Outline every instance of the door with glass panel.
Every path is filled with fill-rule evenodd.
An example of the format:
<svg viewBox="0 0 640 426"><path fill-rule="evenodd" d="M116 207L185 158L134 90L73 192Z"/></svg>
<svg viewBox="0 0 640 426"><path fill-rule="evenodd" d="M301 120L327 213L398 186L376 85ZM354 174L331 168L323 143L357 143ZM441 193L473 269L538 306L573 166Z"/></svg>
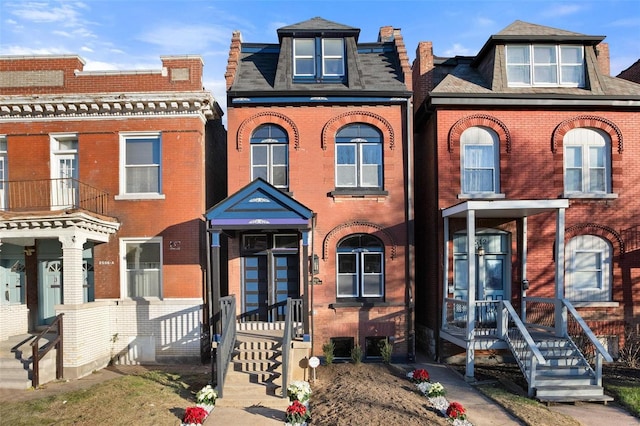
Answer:
<svg viewBox="0 0 640 426"><path fill-rule="evenodd" d="M475 290L476 312L476 323L494 327L497 317L498 301L503 300L508 300L510 296L510 284L509 273L510 269L509 252L509 238L507 233L484 233L476 235L474 247L475 251L473 258L476 263L476 285ZM454 238L454 282L453 295L455 299L468 300L468 256L466 250L466 234L459 233ZM457 304L458 308L457 317L461 319L464 315L460 308Z"/></svg>
<svg viewBox="0 0 640 426"><path fill-rule="evenodd" d="M39 272L38 313L38 325L50 324L55 318L55 305L61 304L63 299L63 287L62 260L57 259L55 260L41 260L39 263Z"/></svg>
<svg viewBox="0 0 640 426"><path fill-rule="evenodd" d="M77 153L55 153L54 156L51 204L53 210L60 209L69 208L77 206L78 177L77 164Z"/></svg>

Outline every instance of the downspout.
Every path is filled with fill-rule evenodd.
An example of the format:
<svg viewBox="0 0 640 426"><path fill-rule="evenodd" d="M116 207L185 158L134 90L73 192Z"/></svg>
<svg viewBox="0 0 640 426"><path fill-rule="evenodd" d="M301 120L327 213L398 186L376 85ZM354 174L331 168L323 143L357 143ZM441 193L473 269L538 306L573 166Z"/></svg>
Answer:
<svg viewBox="0 0 640 426"><path fill-rule="evenodd" d="M412 141L413 130L411 116L412 112L411 103L411 98L408 98L406 104L406 126L407 148L406 183L406 203L405 207L407 220L407 237L405 262L407 285L407 301L408 311L407 320L409 336L409 349L408 358L409 362L414 362L416 358L416 335L414 321L414 296L415 278L412 270L413 260L413 252L411 248L414 247L414 233L413 190Z"/></svg>
<svg viewBox="0 0 640 426"><path fill-rule="evenodd" d="M312 216L311 239L311 274L310 297L310 326L311 348L311 356L314 356L314 344L315 340L314 325L314 296L315 274L313 262L315 251L314 240L315 242L315 230L316 220L317 214L314 212Z"/></svg>

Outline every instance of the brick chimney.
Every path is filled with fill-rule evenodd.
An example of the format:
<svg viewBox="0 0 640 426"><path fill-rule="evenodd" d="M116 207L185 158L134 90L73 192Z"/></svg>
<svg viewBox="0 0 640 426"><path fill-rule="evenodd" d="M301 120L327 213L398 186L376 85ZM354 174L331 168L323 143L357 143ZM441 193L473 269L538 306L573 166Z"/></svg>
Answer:
<svg viewBox="0 0 640 426"><path fill-rule="evenodd" d="M231 42L227 67L225 74L226 84L227 91L233 84L239 63L239 59L240 55L242 40L241 31L233 31Z"/></svg>
<svg viewBox="0 0 640 426"><path fill-rule="evenodd" d="M608 43L601 42L595 47L598 64L599 69L602 74L606 75L610 75L610 58L609 47Z"/></svg>
<svg viewBox="0 0 640 426"><path fill-rule="evenodd" d="M405 85L409 91L413 90L412 85L412 77L407 50L402 37L400 29L389 26L380 27L378 38L378 42L394 42L395 48L399 58L403 74Z"/></svg>
<svg viewBox="0 0 640 426"><path fill-rule="evenodd" d="M416 58L414 61L412 68L412 74L414 97L414 110L419 108L426 98L428 93L433 87L433 81L434 59L432 42L419 42L416 52Z"/></svg>

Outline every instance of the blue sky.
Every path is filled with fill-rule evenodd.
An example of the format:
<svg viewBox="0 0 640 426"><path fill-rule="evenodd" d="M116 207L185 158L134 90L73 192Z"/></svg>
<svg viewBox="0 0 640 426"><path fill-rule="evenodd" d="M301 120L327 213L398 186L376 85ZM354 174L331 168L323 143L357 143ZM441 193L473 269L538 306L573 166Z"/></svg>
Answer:
<svg viewBox="0 0 640 426"><path fill-rule="evenodd" d="M224 74L232 32L239 29L245 42L277 42L276 29L318 16L333 21L361 29L360 42L376 41L380 26L400 27L411 61L415 58L415 51L419 41L433 41L435 54L440 56L475 55L488 38L516 20L520 20L590 35L603 35L610 46L612 76L616 75L640 58L640 0L565 1L535 0L464 1L460 0L298 0L294 1L240 0L0 0L0 55L77 54L86 61L85 70L102 70L161 69L160 55L196 54L202 56L205 64L204 87L212 92L222 107L226 109Z"/></svg>

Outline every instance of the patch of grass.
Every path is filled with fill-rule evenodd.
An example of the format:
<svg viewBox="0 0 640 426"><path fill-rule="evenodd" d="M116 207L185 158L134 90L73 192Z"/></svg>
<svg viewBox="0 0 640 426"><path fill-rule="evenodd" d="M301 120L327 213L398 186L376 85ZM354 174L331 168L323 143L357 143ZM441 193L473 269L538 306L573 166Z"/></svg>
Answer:
<svg viewBox="0 0 640 426"><path fill-rule="evenodd" d="M486 385L480 385L476 387L479 391L502 406L504 409L515 417L521 420L523 424L530 426L553 426L557 425L570 426L580 426L581 423L570 417L560 413L554 412L538 402L532 399L512 393L500 384L490 384Z"/></svg>
<svg viewBox="0 0 640 426"><path fill-rule="evenodd" d="M184 377L160 371L149 371L138 375L130 375L119 377L84 390L73 391L50 397L25 402L7 403L0 404L0 417L3 425L32 425L36 424L75 425L93 425L102 423L108 420L112 425L156 425L160 424L165 425L179 424L186 407L194 404L191 387Z"/></svg>
<svg viewBox="0 0 640 426"><path fill-rule="evenodd" d="M614 397L616 401L622 405L634 415L640 418L640 387L636 384L631 382L628 384L619 382L615 384L609 384L605 383L605 390Z"/></svg>

